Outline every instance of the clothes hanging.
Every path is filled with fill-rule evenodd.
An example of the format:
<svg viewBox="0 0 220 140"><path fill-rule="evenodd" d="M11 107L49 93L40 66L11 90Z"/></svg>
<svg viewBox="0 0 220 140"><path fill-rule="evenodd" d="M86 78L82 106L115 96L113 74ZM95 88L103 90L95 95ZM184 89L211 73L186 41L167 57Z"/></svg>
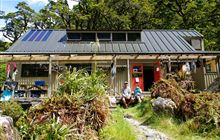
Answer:
<svg viewBox="0 0 220 140"><path fill-rule="evenodd" d="M111 65L111 76L112 80L115 78L116 74L116 66L113 62Z"/></svg>
<svg viewBox="0 0 220 140"><path fill-rule="evenodd" d="M196 62L194 61L192 61L191 66L191 71L194 73L196 73Z"/></svg>

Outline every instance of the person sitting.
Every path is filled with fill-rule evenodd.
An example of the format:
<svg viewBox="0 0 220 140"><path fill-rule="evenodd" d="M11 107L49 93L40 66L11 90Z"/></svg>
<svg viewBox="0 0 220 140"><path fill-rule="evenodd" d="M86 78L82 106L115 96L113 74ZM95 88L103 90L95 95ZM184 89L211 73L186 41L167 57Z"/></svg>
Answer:
<svg viewBox="0 0 220 140"><path fill-rule="evenodd" d="M131 94L131 90L129 86L128 87L128 82L126 81L125 80L124 85L122 89L122 101L126 109L131 102L132 100Z"/></svg>
<svg viewBox="0 0 220 140"><path fill-rule="evenodd" d="M137 99L139 103L141 103L143 99L143 96L142 91L137 82L136 84L136 88L135 86L134 93L135 99Z"/></svg>

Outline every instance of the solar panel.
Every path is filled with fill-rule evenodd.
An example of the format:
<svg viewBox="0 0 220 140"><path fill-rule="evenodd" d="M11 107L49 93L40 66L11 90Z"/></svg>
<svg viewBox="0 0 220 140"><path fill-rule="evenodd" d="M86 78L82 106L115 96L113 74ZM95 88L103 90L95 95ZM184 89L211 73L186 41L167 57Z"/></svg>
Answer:
<svg viewBox="0 0 220 140"><path fill-rule="evenodd" d="M40 35L34 40L36 41L40 41L47 31L46 30L42 30L44 31L41 31Z"/></svg>
<svg viewBox="0 0 220 140"><path fill-rule="evenodd" d="M47 40L51 34L52 32L52 30L49 30L42 40L43 41L47 41Z"/></svg>
<svg viewBox="0 0 220 140"><path fill-rule="evenodd" d="M23 41L27 41L27 40L35 31L36 30L32 30L21 40Z"/></svg>
<svg viewBox="0 0 220 140"><path fill-rule="evenodd" d="M33 41L37 35L42 31L38 30L31 36L31 38L27 41Z"/></svg>

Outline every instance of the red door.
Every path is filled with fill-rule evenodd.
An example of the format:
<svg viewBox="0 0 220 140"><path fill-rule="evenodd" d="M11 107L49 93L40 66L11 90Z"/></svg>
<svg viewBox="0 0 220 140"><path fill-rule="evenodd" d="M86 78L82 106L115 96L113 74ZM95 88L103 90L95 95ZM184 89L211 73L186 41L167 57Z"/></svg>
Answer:
<svg viewBox="0 0 220 140"><path fill-rule="evenodd" d="M161 72L160 61L158 61L153 64L154 70L154 82L158 81L159 80L160 80L161 75L160 77Z"/></svg>

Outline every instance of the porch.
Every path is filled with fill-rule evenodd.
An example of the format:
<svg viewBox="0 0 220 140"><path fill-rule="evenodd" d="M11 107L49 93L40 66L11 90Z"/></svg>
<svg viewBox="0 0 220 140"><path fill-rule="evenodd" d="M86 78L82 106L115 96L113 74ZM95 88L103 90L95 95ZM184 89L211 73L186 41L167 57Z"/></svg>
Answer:
<svg viewBox="0 0 220 140"><path fill-rule="evenodd" d="M51 95L56 92L57 86L58 85L57 78L59 74L56 70L56 66L65 67L65 64L89 64L93 65L97 64L97 67L104 68L106 69L109 76L109 81L110 85L114 92L120 94L121 89L123 85L124 81L129 81L128 82L131 87L135 80L132 74L132 66L136 64L140 64L146 68L150 68L154 71L154 67L153 63L163 61L165 65L164 69L167 69L168 65L174 62L183 62L200 59L204 60L208 58L216 59L218 56L211 54L176 54L157 54L135 55L116 54L114 55L85 55L61 54L63 55L55 54L51 55L47 54L43 55L35 54L26 55L16 54L15 55L5 54L0 55L1 64L4 64L12 62L16 62L17 64L18 73L16 77L16 81L18 82L18 86L17 91L21 93L22 91L25 95L21 97L17 96L21 101L25 98L35 97L33 92L37 92L36 95L40 92L45 92L36 98L44 98ZM48 65L46 72L48 76L44 77L22 77L22 64L44 64ZM218 78L218 73L206 73L205 69L205 65L202 65L201 69L198 69L197 75L199 75L195 80L198 84L200 89L204 89L208 87L212 83L217 76ZM110 72L112 62L116 65L116 77L112 83L111 79ZM40 87L36 85L35 81L45 81L45 85ZM161 66L161 77L163 77L164 73L169 73L166 70L162 71L163 68ZM147 70L145 73L149 73ZM148 92L144 89L143 91ZM143 70L143 75L144 73L144 68ZM200 85L199 83L203 83Z"/></svg>

